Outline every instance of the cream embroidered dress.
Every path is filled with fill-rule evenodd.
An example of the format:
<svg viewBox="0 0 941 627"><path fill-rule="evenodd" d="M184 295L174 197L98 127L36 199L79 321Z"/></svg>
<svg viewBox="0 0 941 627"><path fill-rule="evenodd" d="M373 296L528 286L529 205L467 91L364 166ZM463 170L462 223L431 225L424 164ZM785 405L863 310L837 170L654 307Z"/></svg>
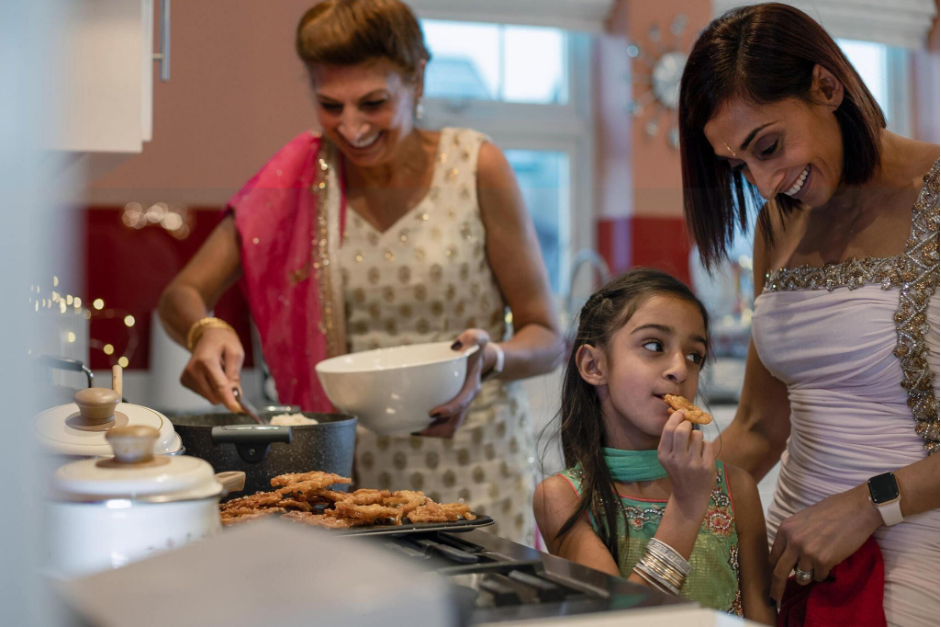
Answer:
<svg viewBox="0 0 941 627"><path fill-rule="evenodd" d="M451 341L467 328L486 329L493 341L501 341L507 332L504 300L485 255L485 234L477 199L477 155L486 137L469 129L444 128L441 134L432 184L426 197L386 231L381 232L349 210L342 244L335 256L341 269L348 349L352 352L426 342ZM467 502L474 511L494 517L496 524L487 530L512 540L532 545L534 525L531 504L534 485L534 440L523 389L514 382L487 381L472 404L460 429L451 440L413 436L379 436L365 429L359 429L356 453L357 481L363 487L422 490L437 502Z"/></svg>
<svg viewBox="0 0 941 627"><path fill-rule="evenodd" d="M849 490L877 474L894 471L938 452L939 434L939 173L938 161L925 178L925 184L914 207L911 233L904 252L895 257L852 260L819 268L778 269L767 276L763 293L756 299L752 335L758 353L768 370L787 385L791 411L791 434L783 458L779 480L767 520L771 539L784 519L829 496ZM899 525L879 528L874 534L883 554L885 570L885 612L889 625L938 625L939 606L939 513L937 509L905 518Z"/></svg>

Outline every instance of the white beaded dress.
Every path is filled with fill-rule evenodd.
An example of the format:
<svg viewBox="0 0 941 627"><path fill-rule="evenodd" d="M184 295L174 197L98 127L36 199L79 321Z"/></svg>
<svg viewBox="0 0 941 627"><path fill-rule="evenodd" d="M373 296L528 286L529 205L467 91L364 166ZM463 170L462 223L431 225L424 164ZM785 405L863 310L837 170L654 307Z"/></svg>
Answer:
<svg viewBox="0 0 941 627"><path fill-rule="evenodd" d="M768 274L763 292L756 300L751 332L758 353L768 370L787 385L791 411L791 435L781 461L781 472L767 519L771 541L783 519L825 498L860 485L875 475L896 470L938 452L939 344L939 162L930 171L914 208L911 232L904 252L895 257L852 260L819 268L778 269ZM874 533L885 561L884 607L889 625L907 626L938 625L939 608L939 509L911 516L893 527L881 527Z"/></svg>

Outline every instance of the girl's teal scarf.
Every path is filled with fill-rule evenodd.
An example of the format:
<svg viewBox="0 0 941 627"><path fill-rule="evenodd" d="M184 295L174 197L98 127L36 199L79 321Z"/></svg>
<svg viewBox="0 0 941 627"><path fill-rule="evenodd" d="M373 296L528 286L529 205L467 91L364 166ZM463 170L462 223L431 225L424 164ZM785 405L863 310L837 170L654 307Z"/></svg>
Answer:
<svg viewBox="0 0 941 627"><path fill-rule="evenodd" d="M614 480L621 482L635 482L650 481L667 477L667 472L658 460L657 450L623 450L611 448L603 448L604 459Z"/></svg>

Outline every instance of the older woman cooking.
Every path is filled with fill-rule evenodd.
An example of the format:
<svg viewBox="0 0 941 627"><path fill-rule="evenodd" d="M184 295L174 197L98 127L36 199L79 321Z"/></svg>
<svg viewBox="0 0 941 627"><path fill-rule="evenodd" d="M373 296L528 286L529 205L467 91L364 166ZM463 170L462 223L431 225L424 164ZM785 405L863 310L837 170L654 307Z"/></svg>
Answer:
<svg viewBox="0 0 941 627"><path fill-rule="evenodd" d="M194 353L181 378L184 384L211 401L238 410L230 389L238 385L244 350L232 329L206 315L222 293L240 278L281 400L315 412L331 410L313 370L318 361L337 354L414 343L454 340L454 350L481 347L470 359L467 378L457 398L433 410L424 437L379 436L362 430L357 445L358 481L366 487L424 490L435 500L468 502L475 511L495 517L497 533L512 539L531 542L532 431L522 390L510 381L551 371L560 356L560 338L535 233L512 172L502 152L476 131L454 128L433 132L418 128L425 66L430 58L416 17L399 0L325 0L308 11L297 24L296 47L310 74L321 133L304 133L290 142L231 200L227 217L163 294L159 312L170 334ZM513 336L508 338L505 307L513 311Z"/></svg>

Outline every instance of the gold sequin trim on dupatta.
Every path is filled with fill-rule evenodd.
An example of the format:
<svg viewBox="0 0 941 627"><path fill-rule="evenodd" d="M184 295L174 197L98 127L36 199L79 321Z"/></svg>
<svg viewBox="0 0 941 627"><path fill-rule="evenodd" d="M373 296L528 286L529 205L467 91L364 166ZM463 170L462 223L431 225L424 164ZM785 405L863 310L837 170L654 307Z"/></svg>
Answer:
<svg viewBox="0 0 941 627"><path fill-rule="evenodd" d="M903 253L895 257L854 259L821 267L802 266L795 269L782 268L765 274L765 292L846 288L853 290L868 284L880 284L884 291L897 286L900 290L900 302L894 318L897 329L897 345L893 352L900 361L903 374L902 386L908 393L907 405L912 409L916 433L925 440L925 451L930 455L939 451L939 403L934 390L934 375L927 360L928 348L925 338L930 329L927 314L931 298L936 293L939 282L939 221L939 160L924 178L925 183L913 208L912 230Z"/></svg>
<svg viewBox="0 0 941 627"><path fill-rule="evenodd" d="M342 302L342 282L333 280L330 252L340 246L340 189L336 171L331 164L334 160L334 150L331 144L322 140L315 166L315 176L311 191L316 197L315 218L312 223L311 242L311 266L314 271L318 289L318 298L321 311L321 321L318 330L326 336L328 355L332 357L346 353L345 329Z"/></svg>

